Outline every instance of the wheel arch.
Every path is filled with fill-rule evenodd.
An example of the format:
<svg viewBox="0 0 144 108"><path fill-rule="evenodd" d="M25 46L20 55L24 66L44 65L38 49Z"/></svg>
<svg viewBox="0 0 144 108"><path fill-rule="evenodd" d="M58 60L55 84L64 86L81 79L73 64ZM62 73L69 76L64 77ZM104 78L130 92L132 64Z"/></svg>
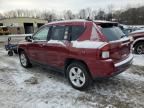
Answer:
<svg viewBox="0 0 144 108"><path fill-rule="evenodd" d="M135 40L132 45L133 49L138 43L143 42L144 42L144 38L140 38L136 40Z"/></svg>

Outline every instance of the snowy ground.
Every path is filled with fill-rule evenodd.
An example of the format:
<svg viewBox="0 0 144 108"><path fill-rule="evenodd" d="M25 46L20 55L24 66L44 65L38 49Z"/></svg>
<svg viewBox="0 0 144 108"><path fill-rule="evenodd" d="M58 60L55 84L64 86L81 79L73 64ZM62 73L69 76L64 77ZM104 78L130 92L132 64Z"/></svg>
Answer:
<svg viewBox="0 0 144 108"><path fill-rule="evenodd" d="M134 61L134 65L130 69L123 73L119 75L108 80L95 81L94 83L88 90L81 92L72 88L68 83L64 76L56 72L49 70L44 69L38 66L33 66L33 68L27 69L22 68L16 55L12 57L7 56L7 52L2 48L0 48L0 107L3 108L144 108L144 56L139 56L135 55ZM38 80L38 84L32 84L27 81L33 77Z"/></svg>

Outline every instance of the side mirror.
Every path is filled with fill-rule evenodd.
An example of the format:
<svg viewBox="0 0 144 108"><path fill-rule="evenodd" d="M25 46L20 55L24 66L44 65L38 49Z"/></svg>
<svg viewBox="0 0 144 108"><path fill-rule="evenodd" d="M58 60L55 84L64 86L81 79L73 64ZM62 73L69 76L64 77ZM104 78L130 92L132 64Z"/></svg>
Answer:
<svg viewBox="0 0 144 108"><path fill-rule="evenodd" d="M26 36L25 39L26 41L31 42L32 42L32 36Z"/></svg>

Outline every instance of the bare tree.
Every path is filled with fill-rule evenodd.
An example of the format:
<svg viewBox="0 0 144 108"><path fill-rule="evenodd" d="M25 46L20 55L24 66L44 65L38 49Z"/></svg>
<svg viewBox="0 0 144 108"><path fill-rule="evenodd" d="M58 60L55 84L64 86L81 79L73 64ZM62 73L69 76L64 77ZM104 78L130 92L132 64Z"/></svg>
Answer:
<svg viewBox="0 0 144 108"><path fill-rule="evenodd" d="M106 19L112 21L113 17L113 9L114 7L111 3L110 6L109 4L107 8L108 12L107 17Z"/></svg>
<svg viewBox="0 0 144 108"><path fill-rule="evenodd" d="M79 13L80 17L80 19L86 19L87 17L87 13L85 9L81 9Z"/></svg>
<svg viewBox="0 0 144 108"><path fill-rule="evenodd" d="M0 19L4 18L3 14L1 12L0 15Z"/></svg>
<svg viewBox="0 0 144 108"><path fill-rule="evenodd" d="M24 17L28 17L39 18L47 20L50 22L58 19L59 20L64 18L65 19L75 19L73 18L82 19L93 19L104 20L108 20L117 19L115 20L121 23L128 24L144 24L144 6L140 6L133 8L129 6L130 7L125 7L125 9L121 9L116 11L114 11L114 9L113 5L109 5L107 8L108 11L106 13L105 10L99 9L98 11L96 10L92 10L91 8L81 9L78 13L74 14L71 10L67 10L60 14L53 10L49 11L47 10L43 11L33 10L22 10L24 9L13 10L6 12L2 14L0 12L0 19L5 18L9 18Z"/></svg>
<svg viewBox="0 0 144 108"><path fill-rule="evenodd" d="M94 10L92 12L92 19L95 20L96 20L97 12L98 11Z"/></svg>
<svg viewBox="0 0 144 108"><path fill-rule="evenodd" d="M71 10L68 10L64 12L64 19L74 19L74 16Z"/></svg>
<svg viewBox="0 0 144 108"><path fill-rule="evenodd" d="M115 11L113 14L113 18L117 19L115 20L119 22L121 21L121 17L120 16L122 12L119 10Z"/></svg>
<svg viewBox="0 0 144 108"><path fill-rule="evenodd" d="M42 12L42 16L41 17L49 22L56 20L57 19L56 15L57 16L54 12L47 11L43 11L45 12Z"/></svg>
<svg viewBox="0 0 144 108"><path fill-rule="evenodd" d="M105 20L106 19L106 15L105 11L104 11L100 9L97 14L97 15L96 19L101 20Z"/></svg>
<svg viewBox="0 0 144 108"><path fill-rule="evenodd" d="M90 20L92 16L91 17L92 13L92 9L90 8L86 8L87 15L87 19L89 16Z"/></svg>

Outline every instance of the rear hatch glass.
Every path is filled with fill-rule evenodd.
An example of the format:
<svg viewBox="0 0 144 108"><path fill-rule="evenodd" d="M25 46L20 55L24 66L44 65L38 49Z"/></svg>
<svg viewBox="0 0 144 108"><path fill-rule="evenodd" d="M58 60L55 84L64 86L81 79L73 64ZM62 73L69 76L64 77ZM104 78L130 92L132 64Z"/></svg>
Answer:
<svg viewBox="0 0 144 108"><path fill-rule="evenodd" d="M108 41L113 41L118 40L126 36L125 35L123 32L118 26L110 24L102 24L100 25L101 27L101 31L106 37Z"/></svg>
<svg viewBox="0 0 144 108"><path fill-rule="evenodd" d="M108 41L111 41L118 40L124 37L125 35L121 30L119 27L108 27L106 28L102 28L102 32L106 37Z"/></svg>

